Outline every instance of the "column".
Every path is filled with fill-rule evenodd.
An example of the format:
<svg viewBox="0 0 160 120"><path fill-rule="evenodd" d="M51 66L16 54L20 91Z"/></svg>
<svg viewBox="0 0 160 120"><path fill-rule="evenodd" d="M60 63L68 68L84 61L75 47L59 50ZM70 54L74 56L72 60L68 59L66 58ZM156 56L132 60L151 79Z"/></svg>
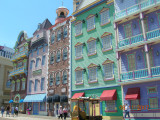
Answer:
<svg viewBox="0 0 160 120"><path fill-rule="evenodd" d="M116 45L116 49L118 49L118 30L117 23L114 23L115 36Z"/></svg>
<svg viewBox="0 0 160 120"><path fill-rule="evenodd" d="M119 52L116 53L117 63L118 75L118 82L121 82L120 74L120 70L121 66L120 67L121 63L120 65L120 59Z"/></svg>
<svg viewBox="0 0 160 120"><path fill-rule="evenodd" d="M144 48L146 54L146 58L148 71L148 76L151 77L151 70L150 63L149 54L148 45L146 44L145 43ZM147 41L145 28L144 25L144 17L142 11L140 14L140 18L141 22L143 35L144 39L144 41Z"/></svg>

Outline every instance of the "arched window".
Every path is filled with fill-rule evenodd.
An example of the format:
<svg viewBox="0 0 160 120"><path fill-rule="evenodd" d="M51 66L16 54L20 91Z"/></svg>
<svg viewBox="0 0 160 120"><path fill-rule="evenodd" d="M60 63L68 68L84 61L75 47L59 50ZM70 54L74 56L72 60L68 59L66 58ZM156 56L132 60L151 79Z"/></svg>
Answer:
<svg viewBox="0 0 160 120"><path fill-rule="evenodd" d="M67 25L66 27L65 25L63 33L63 37L66 38L68 33L67 29Z"/></svg>
<svg viewBox="0 0 160 120"><path fill-rule="evenodd" d="M50 57L50 64L53 64L54 62L54 54L52 53Z"/></svg>
<svg viewBox="0 0 160 120"><path fill-rule="evenodd" d="M59 85L60 83L60 75L59 71L56 75L56 85Z"/></svg>
<svg viewBox="0 0 160 120"><path fill-rule="evenodd" d="M63 51L63 60L66 60L67 58L67 48L64 48Z"/></svg>
<svg viewBox="0 0 160 120"><path fill-rule="evenodd" d="M60 50L58 50L57 53L57 62L60 62Z"/></svg>
<svg viewBox="0 0 160 120"><path fill-rule="evenodd" d="M66 84L67 82L67 71L64 71L63 74L63 84Z"/></svg>
<svg viewBox="0 0 160 120"><path fill-rule="evenodd" d="M55 34L53 33L51 37L51 44L53 44L55 40Z"/></svg>
<svg viewBox="0 0 160 120"><path fill-rule="evenodd" d="M53 86L53 74L50 74L49 82L49 86Z"/></svg>
<svg viewBox="0 0 160 120"><path fill-rule="evenodd" d="M57 35L57 39L58 41L61 40L61 30L58 30Z"/></svg>

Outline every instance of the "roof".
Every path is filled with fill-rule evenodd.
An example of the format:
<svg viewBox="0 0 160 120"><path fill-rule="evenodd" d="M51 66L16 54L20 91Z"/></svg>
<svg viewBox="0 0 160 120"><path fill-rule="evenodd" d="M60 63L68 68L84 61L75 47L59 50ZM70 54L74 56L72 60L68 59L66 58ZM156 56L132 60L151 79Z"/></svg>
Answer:
<svg viewBox="0 0 160 120"><path fill-rule="evenodd" d="M40 29L39 30L35 29L37 30L33 33L33 35L38 31L43 29L47 29L46 30L53 25L51 23L48 19L45 19L41 25L40 23Z"/></svg>

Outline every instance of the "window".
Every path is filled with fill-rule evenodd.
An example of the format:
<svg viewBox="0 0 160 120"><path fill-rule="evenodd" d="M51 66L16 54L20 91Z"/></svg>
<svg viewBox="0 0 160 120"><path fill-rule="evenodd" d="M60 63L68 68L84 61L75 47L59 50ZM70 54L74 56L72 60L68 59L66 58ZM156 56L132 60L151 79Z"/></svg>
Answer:
<svg viewBox="0 0 160 120"><path fill-rule="evenodd" d="M79 35L82 34L82 22L78 23L75 25L75 33L77 37Z"/></svg>
<svg viewBox="0 0 160 120"><path fill-rule="evenodd" d="M22 82L22 88L20 89L25 90L25 83L27 82L23 81Z"/></svg>
<svg viewBox="0 0 160 120"><path fill-rule="evenodd" d="M39 49L37 49L37 55L39 55Z"/></svg>
<svg viewBox="0 0 160 120"><path fill-rule="evenodd" d="M79 58L83 57L82 56L82 54L83 46L82 45L76 46L75 50L76 48L75 52L76 50L76 59Z"/></svg>
<svg viewBox="0 0 160 120"><path fill-rule="evenodd" d="M25 47L20 47L19 50L19 52L22 52L24 48Z"/></svg>
<svg viewBox="0 0 160 120"><path fill-rule="evenodd" d="M91 55L96 53L96 41L94 40L90 42L88 42L88 55Z"/></svg>
<svg viewBox="0 0 160 120"><path fill-rule="evenodd" d="M45 78L41 78L41 91L45 90L44 89L44 82Z"/></svg>
<svg viewBox="0 0 160 120"><path fill-rule="evenodd" d="M136 110L140 109L139 108L139 100L131 100L131 109Z"/></svg>
<svg viewBox="0 0 160 120"><path fill-rule="evenodd" d="M32 81L30 79L29 84L29 92L32 92Z"/></svg>
<svg viewBox="0 0 160 120"><path fill-rule="evenodd" d="M30 63L30 69L32 69L33 65L33 60L31 60Z"/></svg>
<svg viewBox="0 0 160 120"><path fill-rule="evenodd" d="M6 88L11 88L11 83L9 79L6 83ZM7 74L7 76L8 76L8 75Z"/></svg>
<svg viewBox="0 0 160 120"><path fill-rule="evenodd" d="M106 10L100 13L101 15L101 25L103 25L109 22L110 21L109 16L109 10L110 9Z"/></svg>
<svg viewBox="0 0 160 120"><path fill-rule="evenodd" d="M124 24L125 37L126 38L133 36L132 35L132 31L131 24L126 24L125 26Z"/></svg>
<svg viewBox="0 0 160 120"><path fill-rule="evenodd" d="M43 52L45 52L45 50L46 46L43 46Z"/></svg>
<svg viewBox="0 0 160 120"><path fill-rule="evenodd" d="M39 37L39 33L37 36L37 40Z"/></svg>
<svg viewBox="0 0 160 120"><path fill-rule="evenodd" d="M106 36L102 38L103 46L103 50L106 50L111 48L111 35L107 35L109 36Z"/></svg>
<svg viewBox="0 0 160 120"><path fill-rule="evenodd" d="M52 86L53 86L53 76L54 75L50 74L50 78L49 85Z"/></svg>
<svg viewBox="0 0 160 120"><path fill-rule="evenodd" d="M54 54L52 53L50 57L50 64L53 64L54 62Z"/></svg>
<svg viewBox="0 0 160 120"><path fill-rule="evenodd" d="M59 85L60 83L60 75L59 71L56 75L56 85Z"/></svg>
<svg viewBox="0 0 160 120"><path fill-rule="evenodd" d="M62 37L66 38L68 33L67 29L67 25L65 28L64 26L64 30L63 34L64 36Z"/></svg>
<svg viewBox="0 0 160 120"><path fill-rule="evenodd" d="M61 40L61 30L58 30L57 35L57 39L58 41Z"/></svg>
<svg viewBox="0 0 160 120"><path fill-rule="evenodd" d="M39 63L39 58L36 58L36 66L34 67L38 67Z"/></svg>
<svg viewBox="0 0 160 120"><path fill-rule="evenodd" d="M66 60L67 58L67 48L64 48L63 51L63 60Z"/></svg>
<svg viewBox="0 0 160 120"><path fill-rule="evenodd" d="M94 16L87 19L87 31L91 30L95 28L95 17Z"/></svg>
<svg viewBox="0 0 160 120"><path fill-rule="evenodd" d="M12 83L12 91L15 91L15 83Z"/></svg>
<svg viewBox="0 0 160 120"><path fill-rule="evenodd" d="M128 60L128 67L129 71L132 71L136 69L135 66L135 54L131 54L127 56Z"/></svg>
<svg viewBox="0 0 160 120"><path fill-rule="evenodd" d="M76 71L76 83L82 83L83 81L83 76L82 78L83 73L82 69L81 71Z"/></svg>
<svg viewBox="0 0 160 120"><path fill-rule="evenodd" d="M42 65L46 64L45 63L45 54L42 58Z"/></svg>
<svg viewBox="0 0 160 120"><path fill-rule="evenodd" d="M152 50L149 50L149 57L150 63L150 67L151 67L155 66L153 64L153 54Z"/></svg>
<svg viewBox="0 0 160 120"><path fill-rule="evenodd" d="M20 82L16 82L16 91L19 91L20 89Z"/></svg>
<svg viewBox="0 0 160 120"><path fill-rule="evenodd" d="M89 82L96 81L97 81L97 67L92 67L94 68L89 68Z"/></svg>
<svg viewBox="0 0 160 120"><path fill-rule="evenodd" d="M67 82L67 72L65 70L63 73L63 84L66 84Z"/></svg>
<svg viewBox="0 0 160 120"><path fill-rule="evenodd" d="M109 100L107 101L106 102L106 111L115 111L116 109L115 110L116 106L116 102L115 104L116 101L114 100Z"/></svg>
<svg viewBox="0 0 160 120"><path fill-rule="evenodd" d="M40 111L45 111L45 102L40 102Z"/></svg>
<svg viewBox="0 0 160 120"><path fill-rule="evenodd" d="M149 98L149 109L158 109L158 98Z"/></svg>
<svg viewBox="0 0 160 120"><path fill-rule="evenodd" d="M23 37L21 37L20 41L23 41Z"/></svg>
<svg viewBox="0 0 160 120"><path fill-rule="evenodd" d="M57 53L57 60L55 61L60 62L60 50L58 50Z"/></svg>
<svg viewBox="0 0 160 120"><path fill-rule="evenodd" d="M53 33L51 37L51 44L53 44L55 40L55 34Z"/></svg>
<svg viewBox="0 0 160 120"><path fill-rule="evenodd" d="M19 62L17 67L19 68L23 66L23 62Z"/></svg>
<svg viewBox="0 0 160 120"><path fill-rule="evenodd" d="M145 32L146 32L150 31L148 29L148 23L147 19L144 19L144 26Z"/></svg>
<svg viewBox="0 0 160 120"><path fill-rule="evenodd" d="M36 78L35 83L34 91L37 91L38 84L38 80Z"/></svg>
<svg viewBox="0 0 160 120"><path fill-rule="evenodd" d="M104 79L113 78L113 63L111 63L103 65L104 71Z"/></svg>
<svg viewBox="0 0 160 120"><path fill-rule="evenodd" d="M148 87L148 93L157 93L157 87Z"/></svg>

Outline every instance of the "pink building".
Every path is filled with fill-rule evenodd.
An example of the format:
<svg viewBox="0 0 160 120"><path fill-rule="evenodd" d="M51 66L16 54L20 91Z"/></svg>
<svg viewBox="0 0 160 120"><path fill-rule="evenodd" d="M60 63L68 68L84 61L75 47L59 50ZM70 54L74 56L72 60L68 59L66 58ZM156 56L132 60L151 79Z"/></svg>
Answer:
<svg viewBox="0 0 160 120"><path fill-rule="evenodd" d="M32 107L32 111L31 114L38 115L47 115L46 94L47 96L47 87L48 71L48 42L47 29L52 26L52 25L48 19L46 19L41 25L39 22L37 30L33 33L33 36L31 40L31 44L30 48L29 57L28 75L27 86L27 95L24 100L24 102L28 102L27 107L31 106Z"/></svg>

